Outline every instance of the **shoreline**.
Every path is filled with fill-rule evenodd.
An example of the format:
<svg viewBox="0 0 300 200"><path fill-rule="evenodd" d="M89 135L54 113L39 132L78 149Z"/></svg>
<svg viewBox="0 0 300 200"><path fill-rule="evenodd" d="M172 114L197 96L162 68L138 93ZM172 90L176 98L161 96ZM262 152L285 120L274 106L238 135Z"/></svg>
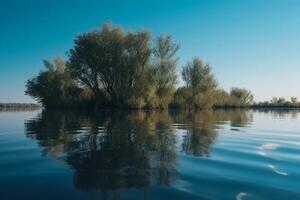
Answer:
<svg viewBox="0 0 300 200"><path fill-rule="evenodd" d="M164 109L158 108L139 108L141 109L133 108L122 107L108 108L101 108L73 107L49 107L47 108L41 105L35 104L31 104L15 103L11 104L9 103L5 105L4 104L0 104L0 112L3 111L18 111L35 110L42 109L40 110L53 111L84 111L88 112L103 111L107 112L116 111L143 111L147 112L152 111L159 111L157 112L166 111L172 111L170 112L177 111L208 111L223 110L227 111L242 110L300 110L300 106L260 106L256 105L242 106L216 106L212 108L205 109L197 108L180 108L172 107Z"/></svg>

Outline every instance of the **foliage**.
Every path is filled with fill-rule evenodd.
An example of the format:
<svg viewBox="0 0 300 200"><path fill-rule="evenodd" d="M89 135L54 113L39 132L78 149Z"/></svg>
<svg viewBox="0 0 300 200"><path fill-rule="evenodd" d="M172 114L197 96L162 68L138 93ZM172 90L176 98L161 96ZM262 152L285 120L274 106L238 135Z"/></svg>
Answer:
<svg viewBox="0 0 300 200"><path fill-rule="evenodd" d="M182 70L182 77L186 84L186 87L182 88L175 96L175 101L174 105L183 104L187 104L187 106L180 105L183 107L192 107L204 109L211 108L214 102L213 93L217 86L217 82L216 81L209 65L203 63L198 57L189 62L185 65Z"/></svg>
<svg viewBox="0 0 300 200"><path fill-rule="evenodd" d="M144 97L147 90L147 82L148 64L151 52L150 39L150 33L145 31L137 32L124 32L120 27L112 27L110 23L105 23L100 30L96 30L79 36L75 39L75 44L74 48L70 50L70 56L68 64L68 70L75 79L80 81L80 83L89 87L97 98L104 98L102 87L114 106L117 106L125 104L126 99Z"/></svg>
<svg viewBox="0 0 300 200"><path fill-rule="evenodd" d="M78 97L81 91L75 84L71 77L65 70L65 64L61 58L56 58L52 64L50 61L44 60L45 70L41 71L39 75L27 81L26 86L27 89L25 93L33 98L47 107L59 107L73 104L74 102L78 100Z"/></svg>
<svg viewBox="0 0 300 200"><path fill-rule="evenodd" d="M242 88L235 87L231 89L230 94L234 101L236 101L236 103L234 103L242 106L249 105L253 102L253 96L249 90Z"/></svg>
<svg viewBox="0 0 300 200"><path fill-rule="evenodd" d="M216 89L214 92L213 97L214 95L214 106L217 107L232 107L234 105L233 102L232 98L228 92L222 89Z"/></svg>
<svg viewBox="0 0 300 200"><path fill-rule="evenodd" d="M72 107L113 108L117 107L139 109L145 108L152 109L166 109L170 106L174 108L203 109L222 107L240 107L251 106L253 102L253 96L250 91L242 88L233 88L229 93L218 86L210 65L206 64L199 58L195 58L182 67L181 77L186 86L177 88L177 77L178 58L177 54L180 47L170 35L159 36L151 45L151 34L146 31L126 31L120 27L106 23L100 28L77 36L74 41L75 45L69 52L66 66L62 59L56 58L53 63L44 60L45 69L26 83L26 94L32 97L46 107ZM285 100L275 98L273 104L283 104ZM292 98L290 103L294 105L298 103L296 98Z"/></svg>
<svg viewBox="0 0 300 200"><path fill-rule="evenodd" d="M290 100L286 100L286 99L281 97L281 98L274 97L269 101L267 101L255 103L254 102L253 107L258 108L272 107L277 108L298 108L300 107L300 103L296 97L291 97Z"/></svg>
<svg viewBox="0 0 300 200"><path fill-rule="evenodd" d="M32 103L0 103L0 111L16 111L29 110L33 110L41 108L41 105Z"/></svg>
<svg viewBox="0 0 300 200"><path fill-rule="evenodd" d="M209 90L215 89L217 85L217 83L212 72L211 68L208 64L204 64L202 60L198 58L193 58L192 62L188 62L183 68L182 73L182 77L185 82L187 86L193 88L193 92L197 93L206 92Z"/></svg>
<svg viewBox="0 0 300 200"><path fill-rule="evenodd" d="M178 59L176 55L180 47L178 44L173 41L170 35L161 36L156 40L154 49L153 50L153 76L155 87L155 93L158 98L158 106L161 108L167 108L172 99L175 90L177 79L176 68Z"/></svg>
<svg viewBox="0 0 300 200"><path fill-rule="evenodd" d="M192 89L189 87L181 87L177 89L174 95L174 99L171 105L172 107L177 108L189 108L190 106L187 101L192 95Z"/></svg>

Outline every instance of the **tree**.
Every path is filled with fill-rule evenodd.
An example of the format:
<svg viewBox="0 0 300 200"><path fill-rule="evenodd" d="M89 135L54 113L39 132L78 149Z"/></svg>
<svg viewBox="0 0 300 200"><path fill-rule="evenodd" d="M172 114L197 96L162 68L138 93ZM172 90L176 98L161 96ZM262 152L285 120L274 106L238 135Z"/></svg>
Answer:
<svg viewBox="0 0 300 200"><path fill-rule="evenodd" d="M204 64L199 58L195 58L192 62L188 62L183 68L182 73L182 77L185 82L187 87L185 88L191 88L192 90L192 96L191 96L185 101L189 104L200 108L210 108L213 104L213 92L216 88L217 87L217 83L211 70L211 68L208 64Z"/></svg>
<svg viewBox="0 0 300 200"><path fill-rule="evenodd" d="M230 95L238 101L237 104L244 105L248 105L252 103L253 101L253 96L251 92L251 91L248 90L243 88L233 87L230 92Z"/></svg>
<svg viewBox="0 0 300 200"><path fill-rule="evenodd" d="M177 63L178 59L176 55L180 47L177 43L173 41L172 37L169 35L164 36L160 36L155 42L155 46L153 50L153 69L154 79L156 90L156 94L160 100L160 107L167 107L171 100L175 89L175 85L177 81L177 76L176 71Z"/></svg>
<svg viewBox="0 0 300 200"><path fill-rule="evenodd" d="M270 101L271 104L277 104L278 102L278 98L277 97L273 97Z"/></svg>
<svg viewBox="0 0 300 200"><path fill-rule="evenodd" d="M129 98L143 96L147 90L147 81L145 81L145 77L149 68L149 61L151 52L150 41L150 33L145 31L137 32L124 32L120 27L114 27L110 24L106 22L101 29L92 31L81 35L76 38L74 48L70 50L69 57L68 70L74 78L84 85L88 86L93 92L96 97L100 98L104 96L103 91L108 94L111 101L115 105L124 104Z"/></svg>
<svg viewBox="0 0 300 200"><path fill-rule="evenodd" d="M215 90L214 95L214 106L217 107L228 107L232 106L232 99L229 93L223 89L221 89L219 88Z"/></svg>
<svg viewBox="0 0 300 200"><path fill-rule="evenodd" d="M297 105L298 103L297 97L291 97L291 102L293 105Z"/></svg>
<svg viewBox="0 0 300 200"><path fill-rule="evenodd" d="M189 87L179 87L176 91L174 95L174 100L173 98L172 106L176 108L187 108L191 106L192 105L189 105L187 101L193 96L192 89Z"/></svg>
<svg viewBox="0 0 300 200"><path fill-rule="evenodd" d="M65 70L65 65L64 61L60 58L55 58L53 63L49 62L51 61L44 60L44 65L46 69L40 72L38 76L32 78L27 81L25 94L30 96L47 107L52 107L69 106L73 102L75 102L77 98L81 91L75 84L71 77Z"/></svg>
<svg viewBox="0 0 300 200"><path fill-rule="evenodd" d="M192 87L195 91L196 92L205 92L209 90L215 89L217 85L217 83L212 72L211 68L208 64L204 64L199 58L195 58L192 62L188 62L183 68L182 73L182 77L188 87Z"/></svg>
<svg viewBox="0 0 300 200"><path fill-rule="evenodd" d="M45 69L35 77L27 81L26 88L26 94L31 96L39 102L48 107L67 107L71 106L106 107L151 108L168 108L170 104L175 107L182 107L187 108L196 107L201 109L215 107L236 107L250 105L253 101L253 96L250 91L242 88L232 88L230 93L219 88L211 67L199 58L195 58L184 66L181 73L185 86L176 89L177 75L176 71L178 60L177 54L180 47L170 35L159 36L151 47L151 34L146 31L126 31L122 28L106 23L99 28L75 37L74 46L69 52L66 67L63 60L58 58L52 63L44 60ZM274 104L298 105L297 99L292 98L291 102L284 99L273 99Z"/></svg>

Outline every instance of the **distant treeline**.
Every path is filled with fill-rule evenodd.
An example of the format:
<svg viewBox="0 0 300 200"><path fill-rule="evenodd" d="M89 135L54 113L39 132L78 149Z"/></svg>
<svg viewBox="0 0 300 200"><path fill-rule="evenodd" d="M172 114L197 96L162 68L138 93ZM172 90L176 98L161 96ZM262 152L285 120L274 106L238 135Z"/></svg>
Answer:
<svg viewBox="0 0 300 200"><path fill-rule="evenodd" d="M210 65L206 64L199 58L194 58L183 66L181 71L178 75L178 52L181 46L169 35L163 35L153 40L150 33L146 31L125 31L119 27L113 26L109 23L105 23L101 28L76 36L74 47L68 51L68 58L66 62L59 58L55 58L54 62L44 61L45 68L35 77L27 81L25 93L33 98L46 107L64 107L130 108L164 109L169 107L176 108L198 108L203 109L215 107L247 107L253 105L253 96L249 90L243 88L233 87L230 92L225 91L218 85ZM184 86L178 86L179 74L184 82Z"/></svg>
<svg viewBox="0 0 300 200"><path fill-rule="evenodd" d="M37 104L29 103L0 103L0 110L26 110L30 109L29 110L41 108L41 105Z"/></svg>
<svg viewBox="0 0 300 200"><path fill-rule="evenodd" d="M291 97L290 100L286 100L285 98L277 98L275 97L270 100L271 101L266 101L255 103L252 104L251 107L258 108L300 108L300 103L297 99L296 97Z"/></svg>

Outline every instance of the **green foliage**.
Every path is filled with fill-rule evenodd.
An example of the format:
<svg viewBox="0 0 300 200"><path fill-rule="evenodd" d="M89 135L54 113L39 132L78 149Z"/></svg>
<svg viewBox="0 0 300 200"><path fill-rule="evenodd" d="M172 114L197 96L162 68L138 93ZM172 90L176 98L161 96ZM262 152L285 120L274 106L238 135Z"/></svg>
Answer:
<svg viewBox="0 0 300 200"><path fill-rule="evenodd" d="M286 100L286 99L281 97L281 98L274 97L269 101L267 101L255 103L254 102L253 107L258 108L272 107L277 108L298 108L300 107L300 103L297 99L296 97L291 97L290 100Z"/></svg>
<svg viewBox="0 0 300 200"><path fill-rule="evenodd" d="M183 68L182 73L182 77L188 87L192 87L195 93L203 92L207 92L208 90L212 90L216 88L217 84L217 83L212 72L211 68L208 64L204 64L202 60L198 58L196 58L191 61L193 62L188 62Z"/></svg>
<svg viewBox="0 0 300 200"><path fill-rule="evenodd" d="M193 95L192 90L190 87L181 87L177 89L174 95L174 99L172 103L172 107L177 108L188 108L192 105L188 104L188 99Z"/></svg>
<svg viewBox="0 0 300 200"><path fill-rule="evenodd" d="M0 103L0 111L16 111L29 110L33 110L41 108L41 105L32 103Z"/></svg>
<svg viewBox="0 0 300 200"><path fill-rule="evenodd" d="M236 104L243 106L250 105L253 101L253 96L249 90L242 88L235 87L231 89L230 94L233 99L233 101L236 101L235 105Z"/></svg>
<svg viewBox="0 0 300 200"><path fill-rule="evenodd" d="M54 63L52 63L46 60L44 62L45 70L41 71L39 75L27 81L26 85L26 89L25 93L33 98L47 107L58 107L62 106L71 105L77 98L81 91L75 84L71 77L65 70L65 66L63 60L59 58L55 58Z"/></svg>
<svg viewBox="0 0 300 200"><path fill-rule="evenodd" d="M214 106L217 107L229 107L233 106L233 103L232 98L228 92L222 89L216 89L214 92L213 97L214 95Z"/></svg>
<svg viewBox="0 0 300 200"><path fill-rule="evenodd" d="M101 89L103 88L105 92L109 96L110 100L114 106L124 105L126 100L134 97L139 98L144 96L148 86L147 77L151 52L150 39L150 33L145 31L137 32L124 32L120 27L112 27L111 24L105 23L100 30L95 30L91 32L78 36L75 41L75 47L70 50L70 56L68 64L68 70L74 78L90 88L96 97L103 98L104 95Z"/></svg>
<svg viewBox="0 0 300 200"><path fill-rule="evenodd" d="M155 85L156 93L157 97L159 98L158 103L159 108L167 108L172 99L175 90L177 79L176 68L178 59L176 55L180 47L178 44L173 41L171 35L161 36L155 41L155 46L153 50L153 80Z"/></svg>
<svg viewBox="0 0 300 200"><path fill-rule="evenodd" d="M212 108L213 104L214 104L213 91L209 91L211 90L204 92L196 94L193 99L193 104L194 104L196 108L204 109L208 109Z"/></svg>
<svg viewBox="0 0 300 200"><path fill-rule="evenodd" d="M214 103L213 93L217 86L217 82L216 81L209 65L203 63L199 58L196 58L191 61L193 62L188 62L183 68L182 73L182 77L186 84L186 87L182 88L178 93L176 93L174 101L174 105L182 105L179 107L187 107L194 108L207 109L212 107ZM185 106L181 104L188 104Z"/></svg>
<svg viewBox="0 0 300 200"><path fill-rule="evenodd" d="M253 97L249 90L234 87L229 93L219 88L211 67L199 58L195 58L184 66L181 73L185 86L176 89L177 79L178 51L180 47L170 35L159 36L151 47L151 34L146 31L125 31L121 28L106 22L101 28L76 36L74 47L69 52L69 57L66 66L63 60L58 58L52 63L44 60L45 69L36 76L26 82L26 93L42 104L47 107L111 107L139 109L143 108L156 109L165 109L171 106L175 108L191 108L208 109L214 107L240 107L252 105ZM287 102L283 99L274 99L274 104L282 104ZM297 104L297 98L291 98L291 104Z"/></svg>
<svg viewBox="0 0 300 200"><path fill-rule="evenodd" d="M153 85L152 87L150 87L148 91L147 96L145 99L146 101L146 105L145 107L149 109L155 109L159 107L159 98L156 93L156 89Z"/></svg>
<svg viewBox="0 0 300 200"><path fill-rule="evenodd" d="M146 104L144 99L140 97L136 98L132 97L126 102L129 108L135 109L139 109L143 108Z"/></svg>

